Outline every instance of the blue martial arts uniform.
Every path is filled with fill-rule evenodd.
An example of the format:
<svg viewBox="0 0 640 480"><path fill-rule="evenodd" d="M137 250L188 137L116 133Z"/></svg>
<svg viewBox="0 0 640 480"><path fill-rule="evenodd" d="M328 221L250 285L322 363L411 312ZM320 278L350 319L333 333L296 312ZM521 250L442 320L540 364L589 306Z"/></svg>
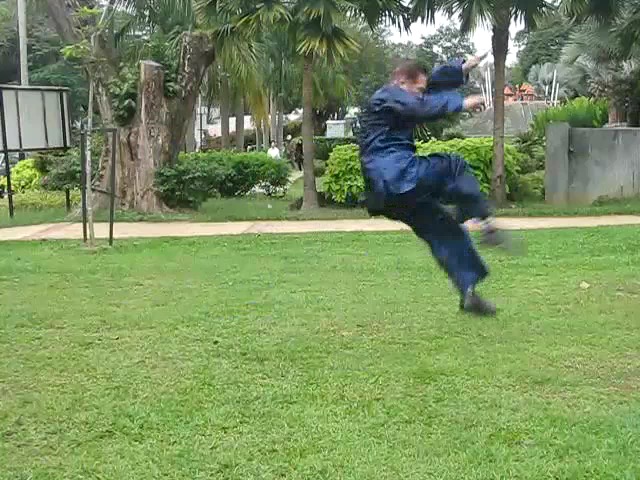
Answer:
<svg viewBox="0 0 640 480"><path fill-rule="evenodd" d="M445 154L417 156L413 133L417 125L438 119L450 113L463 111L463 96L455 90L465 83L462 63L453 63L435 69L430 77L427 92L422 95L415 95L395 85L386 85L374 94L361 118L360 142L362 170L367 188L367 203L371 214L383 215L406 224L429 245L435 258L463 295L488 275L488 270L476 250L466 230L459 224L471 218L487 218L490 214L487 201L467 164L460 156ZM443 207L444 203L457 205L457 219L450 215Z"/></svg>

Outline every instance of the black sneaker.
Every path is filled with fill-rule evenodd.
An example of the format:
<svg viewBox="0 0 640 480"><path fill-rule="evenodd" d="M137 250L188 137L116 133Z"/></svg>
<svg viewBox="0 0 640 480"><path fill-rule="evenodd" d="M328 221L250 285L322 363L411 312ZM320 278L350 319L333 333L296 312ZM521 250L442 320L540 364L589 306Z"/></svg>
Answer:
<svg viewBox="0 0 640 480"><path fill-rule="evenodd" d="M462 311L479 316L495 316L497 313L497 309L494 304L484 299L473 290L469 290L461 300L460 307Z"/></svg>

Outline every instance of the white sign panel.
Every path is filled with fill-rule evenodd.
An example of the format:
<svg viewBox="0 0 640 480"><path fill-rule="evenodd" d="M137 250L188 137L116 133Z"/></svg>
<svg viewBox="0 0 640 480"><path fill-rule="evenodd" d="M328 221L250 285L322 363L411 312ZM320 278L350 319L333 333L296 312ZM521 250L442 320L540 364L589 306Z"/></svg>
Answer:
<svg viewBox="0 0 640 480"><path fill-rule="evenodd" d="M68 90L63 88L51 87L27 87L8 85L0 87L0 125L2 129L0 137L0 151L13 152L64 149L70 147L70 128Z"/></svg>

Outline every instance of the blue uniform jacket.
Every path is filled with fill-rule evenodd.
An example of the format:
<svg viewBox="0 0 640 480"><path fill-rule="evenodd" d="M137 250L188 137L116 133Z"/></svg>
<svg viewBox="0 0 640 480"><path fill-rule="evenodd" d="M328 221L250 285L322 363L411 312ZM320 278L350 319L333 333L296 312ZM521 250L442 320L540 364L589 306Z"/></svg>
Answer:
<svg viewBox="0 0 640 480"><path fill-rule="evenodd" d="M465 81L461 63L453 63L434 69L429 79L427 93L418 96L410 93L397 86L387 84L374 94L360 120L361 132L359 140L363 175L366 183L370 202L375 197L374 203L383 204L385 198L405 193L414 189L418 181L418 159L415 154L414 130L417 125L438 119L450 113L459 112L463 109L463 96L455 90L463 85Z"/></svg>

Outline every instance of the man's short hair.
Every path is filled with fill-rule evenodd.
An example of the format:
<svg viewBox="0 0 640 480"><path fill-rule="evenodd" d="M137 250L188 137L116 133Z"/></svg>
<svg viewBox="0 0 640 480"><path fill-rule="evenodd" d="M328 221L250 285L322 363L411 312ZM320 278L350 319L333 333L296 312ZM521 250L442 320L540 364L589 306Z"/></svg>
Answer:
<svg viewBox="0 0 640 480"><path fill-rule="evenodd" d="M391 76L391 81L398 81L404 79L414 82L418 80L419 77L423 76L427 76L427 70L421 64L416 61L412 60L406 60L399 63L399 64L394 70Z"/></svg>

